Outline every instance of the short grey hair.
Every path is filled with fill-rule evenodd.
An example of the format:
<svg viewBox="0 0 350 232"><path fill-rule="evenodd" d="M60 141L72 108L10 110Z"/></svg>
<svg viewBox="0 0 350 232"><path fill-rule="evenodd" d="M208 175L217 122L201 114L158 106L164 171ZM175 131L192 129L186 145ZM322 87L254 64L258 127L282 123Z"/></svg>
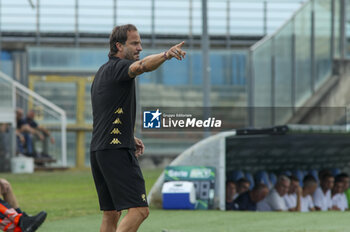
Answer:
<svg viewBox="0 0 350 232"><path fill-rule="evenodd" d="M290 184L290 178L285 175L280 175L277 180L277 184L279 184L285 181L288 181Z"/></svg>

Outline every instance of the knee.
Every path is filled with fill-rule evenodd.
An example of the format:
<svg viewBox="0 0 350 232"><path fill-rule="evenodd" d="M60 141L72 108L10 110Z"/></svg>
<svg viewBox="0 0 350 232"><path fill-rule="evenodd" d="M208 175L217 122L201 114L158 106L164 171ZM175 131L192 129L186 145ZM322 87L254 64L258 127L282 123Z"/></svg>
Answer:
<svg viewBox="0 0 350 232"><path fill-rule="evenodd" d="M111 222L119 221L118 220L121 215L121 212L113 211L104 211L103 214L103 220Z"/></svg>
<svg viewBox="0 0 350 232"><path fill-rule="evenodd" d="M138 210L142 219L144 220L148 217L150 212L149 213L149 208L147 207L141 207L143 208L139 208L139 210Z"/></svg>

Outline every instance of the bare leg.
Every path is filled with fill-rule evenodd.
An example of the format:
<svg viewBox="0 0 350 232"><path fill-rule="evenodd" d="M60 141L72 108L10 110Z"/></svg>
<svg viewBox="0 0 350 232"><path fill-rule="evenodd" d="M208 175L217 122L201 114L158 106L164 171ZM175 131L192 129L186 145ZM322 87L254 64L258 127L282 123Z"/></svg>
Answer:
<svg viewBox="0 0 350 232"><path fill-rule="evenodd" d="M117 224L121 215L121 212L113 211L104 211L103 214L102 223L100 228L100 232L115 232L117 228Z"/></svg>
<svg viewBox="0 0 350 232"><path fill-rule="evenodd" d="M137 208L130 208L127 213L118 226L116 232L136 232L143 221L147 218L149 214L149 210L148 207L139 207Z"/></svg>
<svg viewBox="0 0 350 232"><path fill-rule="evenodd" d="M0 191L2 194L5 201L11 205L11 207L15 208L15 209L19 208L19 205L12 189L12 186L10 185L7 191L3 191L3 193L0 188Z"/></svg>

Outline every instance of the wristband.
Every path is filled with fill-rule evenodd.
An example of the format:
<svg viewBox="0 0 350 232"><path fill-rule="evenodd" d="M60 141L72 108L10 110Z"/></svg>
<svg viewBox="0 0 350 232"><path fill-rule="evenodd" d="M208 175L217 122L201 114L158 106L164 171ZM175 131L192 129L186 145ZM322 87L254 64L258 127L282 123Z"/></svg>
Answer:
<svg viewBox="0 0 350 232"><path fill-rule="evenodd" d="M167 51L164 51L163 56L165 60L168 60L167 53Z"/></svg>

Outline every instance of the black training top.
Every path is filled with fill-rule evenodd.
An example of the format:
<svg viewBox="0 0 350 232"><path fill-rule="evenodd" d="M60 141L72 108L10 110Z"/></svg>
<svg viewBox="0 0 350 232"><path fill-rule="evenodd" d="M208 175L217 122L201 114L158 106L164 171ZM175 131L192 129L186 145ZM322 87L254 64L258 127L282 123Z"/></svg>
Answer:
<svg viewBox="0 0 350 232"><path fill-rule="evenodd" d="M246 192L240 195L239 196L233 203L233 210L250 211L256 211L257 209L256 203L252 201L251 197L250 196L249 191Z"/></svg>
<svg viewBox="0 0 350 232"><path fill-rule="evenodd" d="M26 117L24 121L28 124L33 128L38 128L38 123L34 120L30 118Z"/></svg>
<svg viewBox="0 0 350 232"><path fill-rule="evenodd" d="M93 131L90 149L92 151L124 148L135 149L134 134L134 129L136 113L135 80L134 78L130 78L128 74L129 67L134 61L114 57L110 57L108 62L101 66L95 76L91 89L91 96L93 116Z"/></svg>

